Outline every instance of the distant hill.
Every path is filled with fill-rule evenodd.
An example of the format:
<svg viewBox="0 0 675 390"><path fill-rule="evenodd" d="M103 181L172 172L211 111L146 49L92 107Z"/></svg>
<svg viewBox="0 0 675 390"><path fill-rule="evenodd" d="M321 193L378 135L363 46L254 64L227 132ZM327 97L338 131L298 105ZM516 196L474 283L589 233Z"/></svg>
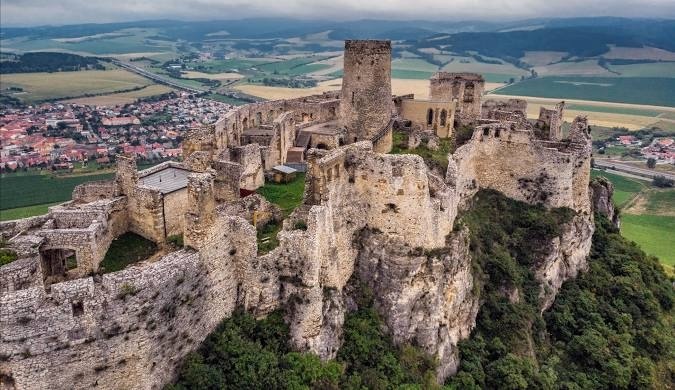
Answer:
<svg viewBox="0 0 675 390"><path fill-rule="evenodd" d="M600 18L532 19L510 22L456 21L418 21L363 20L353 21L299 20L283 18L269 18L209 21L188 21L160 20L119 23L32 27L28 28L0 28L6 50L14 49L13 39L20 38L20 42L15 44L18 50L33 50L26 42L60 41L58 48L68 50L68 44L78 38L106 41L106 34L131 34L129 29L155 29L157 33L143 38L152 45L156 45L156 41L171 42L185 42L199 48L201 43L217 40L237 39L266 40L256 43L258 50L283 52L288 43L279 40L322 33L330 40L336 41L353 38L391 39L414 50L422 48L436 48L442 51L460 54L472 51L484 56L500 58L515 64L528 51L552 51L567 52L567 58L583 58L600 56L610 50L610 45L633 48L646 46L675 52L675 20L639 19L600 17ZM308 49L319 51L335 50L335 45L322 45L315 42L305 42ZM159 51L157 46L141 47L150 51ZM119 36L108 38L120 40Z"/></svg>
<svg viewBox="0 0 675 390"><path fill-rule="evenodd" d="M20 73L43 72L75 71L87 69L104 69L104 66L100 64L98 59L93 57L85 57L73 54L52 52L32 52L21 55L10 56L9 59L0 62L0 73Z"/></svg>

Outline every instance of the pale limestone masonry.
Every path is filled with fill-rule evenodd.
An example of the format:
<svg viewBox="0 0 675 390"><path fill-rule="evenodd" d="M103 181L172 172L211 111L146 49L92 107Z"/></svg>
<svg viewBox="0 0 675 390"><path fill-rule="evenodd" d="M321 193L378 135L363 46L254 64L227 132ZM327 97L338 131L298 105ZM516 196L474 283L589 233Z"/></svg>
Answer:
<svg viewBox="0 0 675 390"><path fill-rule="evenodd" d="M527 203L574 209L576 215L546 247L546 254L532 270L541 284L540 308L549 307L562 283L585 269L594 227L592 210L609 213L611 189L597 182L589 191L591 141L586 118L575 119L567 139L538 134L524 116L525 108L519 101L480 105L481 79L464 74L464 81L451 77L437 85L452 94L456 80L465 98L443 98L461 104L464 122L476 124L472 138L449 157L448 170L442 174L430 169L419 155L386 155L392 144L392 127L407 120L392 116L392 96L372 102L371 113L351 105L348 118L341 118L339 93L241 106L223 116L215 126L195 129L185 143L185 163L167 163L139 172L133 160L120 156L114 181L90 183L75 188L72 201L52 208L46 216L0 223L0 232L20 259L0 268L0 389L134 388L157 389L174 379L183 357L198 346L237 307L261 316L283 307L291 332L289 341L296 350L313 352L325 360L335 357L342 343L345 314L356 308L356 287L364 283L372 289L376 307L395 343L414 343L439 360L438 381L456 372L459 362L457 343L471 334L480 304L475 288L468 229L454 222L480 188L490 188ZM283 223L278 246L267 254L258 255L256 227L280 218L280 210L258 195L239 196L262 186L264 170L287 161L291 149L307 161L304 200ZM112 239L130 230L163 245L168 235L183 232L185 248L128 267L122 271L100 275L95 272ZM359 69L388 68L381 62L390 54L386 43L352 43L354 93L367 84L378 87L377 97L387 87L370 74L359 86ZM412 139L413 144L425 139L430 148L438 137L431 133ZM75 269L67 269L66 258L73 253L78 261ZM374 63L358 63L362 49ZM375 125L340 128L339 122Z"/></svg>
<svg viewBox="0 0 675 390"><path fill-rule="evenodd" d="M457 111L456 118L460 124L464 125L472 123L476 119L481 117L481 104L484 87L485 82L482 75L474 73L460 73L436 72L430 79L430 100L435 101L447 101L456 102L457 106Z"/></svg>

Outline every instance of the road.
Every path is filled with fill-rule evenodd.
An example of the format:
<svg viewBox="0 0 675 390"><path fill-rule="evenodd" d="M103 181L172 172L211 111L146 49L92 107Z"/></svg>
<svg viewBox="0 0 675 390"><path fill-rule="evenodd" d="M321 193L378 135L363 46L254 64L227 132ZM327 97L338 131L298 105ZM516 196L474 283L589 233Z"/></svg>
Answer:
<svg viewBox="0 0 675 390"><path fill-rule="evenodd" d="M619 161L606 159L601 159L595 158L594 163L595 167L612 169L612 170L620 172L624 172L632 175L639 176L645 178L652 179L656 176L662 176L668 179L675 180L675 175L668 173L661 172L648 169L640 168L630 165L624 164Z"/></svg>
<svg viewBox="0 0 675 390"><path fill-rule="evenodd" d="M145 70L139 67L126 63L120 61L115 59L111 59L112 63L123 68L147 78L161 84L194 93L202 93L207 91L190 87L184 85L176 82L170 79Z"/></svg>

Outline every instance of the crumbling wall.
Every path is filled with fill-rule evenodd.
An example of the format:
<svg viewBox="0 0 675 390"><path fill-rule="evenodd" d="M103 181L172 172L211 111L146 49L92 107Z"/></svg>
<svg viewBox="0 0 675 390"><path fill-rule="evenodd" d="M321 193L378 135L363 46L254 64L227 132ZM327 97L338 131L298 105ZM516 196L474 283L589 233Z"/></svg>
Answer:
<svg viewBox="0 0 675 390"><path fill-rule="evenodd" d="M178 365L184 355L198 346L222 319L230 315L237 299L236 277L230 264L224 261L206 263L197 252L185 250L172 253L157 262L93 278L85 278L52 285L50 293L38 286L0 297L0 354L3 358L2 373L12 379L17 389L40 388L136 388L141 389L160 388L174 377Z"/></svg>
<svg viewBox="0 0 675 390"><path fill-rule="evenodd" d="M117 191L115 181L111 180L105 181L94 181L81 184L75 187L72 194L72 200L77 203L87 203L102 199L108 199L114 197Z"/></svg>
<svg viewBox="0 0 675 390"><path fill-rule="evenodd" d="M232 160L242 166L240 189L241 188L252 191L258 188L264 184L264 174L263 163L261 155L260 146L256 144L250 144L233 148L231 154Z"/></svg>
<svg viewBox="0 0 675 390"><path fill-rule="evenodd" d="M322 122L335 120L339 111L339 95L335 92L327 92L322 94L292 99L277 100L248 104L235 108L222 116L216 123L212 133L201 138L206 139L205 144L212 145L220 152L230 147L242 146L242 135L244 130L261 125L273 126L274 122L286 112L293 112L291 116L295 123L312 122ZM189 153L200 149L196 147L190 149ZM184 156L189 155L184 152Z"/></svg>
<svg viewBox="0 0 675 390"><path fill-rule="evenodd" d="M467 124L472 122L481 117L481 101L484 90L485 81L480 74L472 73L460 73L436 72L430 79L430 100L437 101L457 101L457 112L456 117L461 124Z"/></svg>
<svg viewBox="0 0 675 390"><path fill-rule="evenodd" d="M147 239L157 243L163 242L165 237L164 223L162 201L162 194L159 189L152 187L141 185L136 185L128 197L128 206L129 230L146 238Z"/></svg>
<svg viewBox="0 0 675 390"><path fill-rule="evenodd" d="M121 155L116 156L116 162L117 166L116 171L115 181L117 193L114 195L128 195L133 193L133 189L138 181L138 174L136 161L134 157L129 157Z"/></svg>
<svg viewBox="0 0 675 390"><path fill-rule="evenodd" d="M215 172L214 187L214 194L216 201L223 202L231 202L240 198L240 186L243 167L240 164L225 160L217 160L212 163L212 166Z"/></svg>
<svg viewBox="0 0 675 390"><path fill-rule="evenodd" d="M3 266L0 275L0 296L16 291L36 287L42 286L42 279L43 281L40 259L38 255L34 254L32 256L21 258Z"/></svg>
<svg viewBox="0 0 675 390"><path fill-rule="evenodd" d="M541 138L554 141L558 141L562 139L562 128L565 102L561 102L556 105L554 109L548 109L544 107L540 107L540 111L538 119L534 127L541 131Z"/></svg>
<svg viewBox="0 0 675 390"><path fill-rule="evenodd" d="M495 100L489 99L482 102L482 118L493 118L493 111L518 112L526 117L527 113L527 101L523 99Z"/></svg>
<svg viewBox="0 0 675 390"><path fill-rule="evenodd" d="M183 233L183 229L185 224L184 217L187 210L187 191L186 187L170 193L164 194L163 201L164 225L165 223L166 236L179 235Z"/></svg>
<svg viewBox="0 0 675 390"><path fill-rule="evenodd" d="M568 207L581 212L588 212L590 207L588 196L588 174L583 172L583 167L590 163L590 138L583 143L571 141L566 148L537 141L532 131L518 129L513 123L501 122L477 127L470 142L457 150L453 156L453 168L449 167L447 180L456 183L457 190L463 199L468 199L480 188L491 188L499 191L512 198L534 204L540 203L550 207Z"/></svg>

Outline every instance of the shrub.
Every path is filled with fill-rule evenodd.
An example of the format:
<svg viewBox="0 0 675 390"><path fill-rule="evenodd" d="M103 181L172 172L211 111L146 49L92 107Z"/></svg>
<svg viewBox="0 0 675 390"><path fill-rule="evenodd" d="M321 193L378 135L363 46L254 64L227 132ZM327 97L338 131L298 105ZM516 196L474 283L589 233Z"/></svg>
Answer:
<svg viewBox="0 0 675 390"><path fill-rule="evenodd" d="M653 178L653 180L652 184L657 187L664 188L669 188L674 186L675 182L671 179L669 179L664 176L657 176Z"/></svg>
<svg viewBox="0 0 675 390"><path fill-rule="evenodd" d="M183 248L184 246L184 239L183 234L178 234L180 235L174 235L167 237L167 242L173 246L177 248Z"/></svg>
<svg viewBox="0 0 675 390"><path fill-rule="evenodd" d="M0 248L0 266L2 266L10 263L16 260L18 256L16 252L10 249L6 248Z"/></svg>

